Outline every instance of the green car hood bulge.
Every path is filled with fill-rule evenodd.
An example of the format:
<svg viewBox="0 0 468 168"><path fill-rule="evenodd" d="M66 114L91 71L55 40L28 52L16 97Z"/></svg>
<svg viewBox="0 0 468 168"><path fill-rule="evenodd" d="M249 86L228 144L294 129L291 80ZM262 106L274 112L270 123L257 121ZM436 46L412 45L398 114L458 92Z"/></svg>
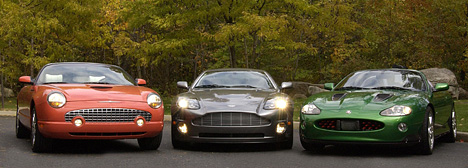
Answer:
<svg viewBox="0 0 468 168"><path fill-rule="evenodd" d="M395 105L411 105L418 102L423 101L422 97L424 96L421 92L405 91L396 91L368 90L357 90L355 91L340 91L324 92L314 95L309 98L307 102L313 102L319 109L324 110L347 110L370 111L380 111L391 107Z"/></svg>

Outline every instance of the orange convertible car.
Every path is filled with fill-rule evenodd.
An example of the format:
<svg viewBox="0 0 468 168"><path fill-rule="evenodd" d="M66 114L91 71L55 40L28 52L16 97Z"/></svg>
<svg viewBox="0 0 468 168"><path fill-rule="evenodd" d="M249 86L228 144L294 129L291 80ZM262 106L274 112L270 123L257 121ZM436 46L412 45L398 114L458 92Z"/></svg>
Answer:
<svg viewBox="0 0 468 168"><path fill-rule="evenodd" d="M43 67L35 79L28 76L19 77L19 81L25 85L18 94L16 121L16 137L21 138L31 138L33 152L45 151L51 148L51 139L122 139L137 138L140 148L154 150L158 148L161 142L164 116L162 99L154 90L141 86L146 84L146 80L133 78L118 66L94 63L52 63Z"/></svg>

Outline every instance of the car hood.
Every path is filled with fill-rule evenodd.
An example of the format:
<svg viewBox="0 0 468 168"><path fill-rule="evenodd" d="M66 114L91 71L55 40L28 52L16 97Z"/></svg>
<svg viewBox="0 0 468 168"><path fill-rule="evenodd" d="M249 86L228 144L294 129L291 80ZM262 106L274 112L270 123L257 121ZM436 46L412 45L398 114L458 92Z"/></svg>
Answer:
<svg viewBox="0 0 468 168"><path fill-rule="evenodd" d="M391 107L395 105L407 105L411 106L412 104L417 103L421 101L424 95L422 92L410 91L404 91L362 90L357 91L341 91L325 92L312 96L311 101L319 108L323 110L354 110L367 111L382 110Z"/></svg>
<svg viewBox="0 0 468 168"><path fill-rule="evenodd" d="M152 91L148 88L136 86L114 85L109 85L87 84L58 84L54 85L49 85L45 88L53 91L57 91L62 92L66 97L69 102L75 101L146 101L145 95Z"/></svg>
<svg viewBox="0 0 468 168"><path fill-rule="evenodd" d="M208 113L213 112L230 112L234 111L239 112L246 112L257 113L263 104L263 102L271 98L275 97L278 93L273 90L267 90L269 91L261 90L250 89L242 90L237 90L221 89L217 90L213 89L210 90L193 91L191 97L199 100L201 107L204 111Z"/></svg>

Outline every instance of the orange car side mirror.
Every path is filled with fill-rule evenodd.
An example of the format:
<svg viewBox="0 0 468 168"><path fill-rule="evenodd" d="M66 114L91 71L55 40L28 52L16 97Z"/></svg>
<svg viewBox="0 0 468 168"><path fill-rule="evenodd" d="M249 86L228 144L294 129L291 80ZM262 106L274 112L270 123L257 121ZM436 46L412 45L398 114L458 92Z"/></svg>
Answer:
<svg viewBox="0 0 468 168"><path fill-rule="evenodd" d="M146 85L146 81L143 79L137 79L137 82L138 86L142 86Z"/></svg>
<svg viewBox="0 0 468 168"><path fill-rule="evenodd" d="M30 76L22 76L19 78L19 82L25 84L33 84L33 83Z"/></svg>

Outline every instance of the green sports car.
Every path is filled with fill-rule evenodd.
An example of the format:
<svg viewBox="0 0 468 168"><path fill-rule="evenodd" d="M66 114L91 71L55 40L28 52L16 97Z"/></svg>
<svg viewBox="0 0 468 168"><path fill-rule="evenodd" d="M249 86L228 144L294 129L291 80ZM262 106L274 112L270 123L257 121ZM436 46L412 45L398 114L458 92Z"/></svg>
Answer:
<svg viewBox="0 0 468 168"><path fill-rule="evenodd" d="M351 73L335 86L331 83L326 83L324 88L331 91L313 95L306 100L301 110L300 119L300 140L303 147L307 150L321 150L325 145L346 144L397 144L413 146L422 154L432 154L435 138L442 138L449 142L455 142L456 134L456 121L454 105L451 95L448 91L449 87L447 83L438 83L434 86L428 81L423 73L415 70L393 68L389 69L363 70Z"/></svg>

